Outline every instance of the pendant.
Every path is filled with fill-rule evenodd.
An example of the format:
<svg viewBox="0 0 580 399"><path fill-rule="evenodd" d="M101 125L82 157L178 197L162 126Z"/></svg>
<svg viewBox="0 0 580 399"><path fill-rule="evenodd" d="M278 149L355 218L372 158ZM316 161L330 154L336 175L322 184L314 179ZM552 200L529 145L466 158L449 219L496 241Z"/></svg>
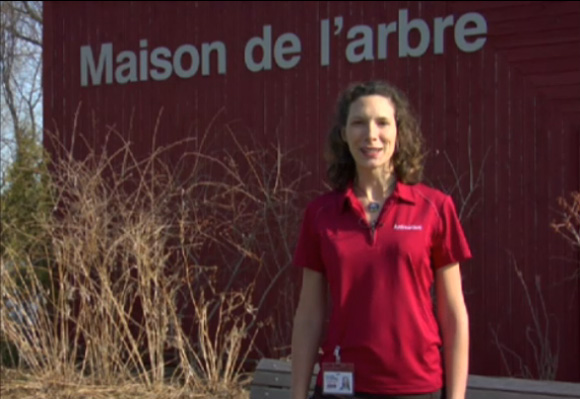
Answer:
<svg viewBox="0 0 580 399"><path fill-rule="evenodd" d="M371 213L375 213L379 211L380 209L380 204L376 202L370 202L367 207L367 210Z"/></svg>

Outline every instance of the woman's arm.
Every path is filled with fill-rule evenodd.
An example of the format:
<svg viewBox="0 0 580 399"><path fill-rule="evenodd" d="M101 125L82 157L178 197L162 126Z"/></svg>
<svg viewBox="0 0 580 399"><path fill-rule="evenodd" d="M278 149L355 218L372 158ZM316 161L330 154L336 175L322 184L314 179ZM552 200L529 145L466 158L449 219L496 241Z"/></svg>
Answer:
<svg viewBox="0 0 580 399"><path fill-rule="evenodd" d="M444 358L445 382L447 393L447 399L464 399L467 385L469 354L469 327L468 316L463 295L459 264L455 263L438 269L436 273L437 312L442 333Z"/></svg>
<svg viewBox="0 0 580 399"><path fill-rule="evenodd" d="M306 399L307 397L314 364L316 360L325 316L327 283L325 277L319 272L304 268L302 287L299 302L294 321L292 339L292 350L291 354L292 364L292 399Z"/></svg>

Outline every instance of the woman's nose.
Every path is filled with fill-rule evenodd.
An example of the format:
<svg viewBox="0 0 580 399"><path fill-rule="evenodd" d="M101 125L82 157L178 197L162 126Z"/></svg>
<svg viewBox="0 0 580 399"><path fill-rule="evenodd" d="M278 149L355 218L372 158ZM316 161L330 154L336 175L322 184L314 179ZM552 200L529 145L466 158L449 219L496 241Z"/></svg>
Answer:
<svg viewBox="0 0 580 399"><path fill-rule="evenodd" d="M370 121L367 129L369 138L374 139L378 138L379 132L379 128L375 122L371 121Z"/></svg>

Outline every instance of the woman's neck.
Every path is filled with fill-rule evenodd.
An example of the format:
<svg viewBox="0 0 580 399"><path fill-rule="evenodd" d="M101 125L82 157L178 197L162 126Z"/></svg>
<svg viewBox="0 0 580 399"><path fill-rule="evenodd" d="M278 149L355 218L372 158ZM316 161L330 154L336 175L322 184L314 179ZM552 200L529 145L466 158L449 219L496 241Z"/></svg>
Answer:
<svg viewBox="0 0 580 399"><path fill-rule="evenodd" d="M368 171L357 171L357 175L355 179L355 187L359 193L370 201L377 202L382 202L391 195L394 190L396 179L395 174L391 171L384 171L370 170Z"/></svg>

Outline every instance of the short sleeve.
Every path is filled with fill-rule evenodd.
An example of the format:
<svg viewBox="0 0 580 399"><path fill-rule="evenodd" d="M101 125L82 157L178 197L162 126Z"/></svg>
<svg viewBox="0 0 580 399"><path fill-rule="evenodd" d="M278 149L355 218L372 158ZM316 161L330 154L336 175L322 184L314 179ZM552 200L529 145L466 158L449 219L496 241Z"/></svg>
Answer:
<svg viewBox="0 0 580 399"><path fill-rule="evenodd" d="M319 210L314 203L310 203L304 213L304 215L301 228L294 256L293 262L295 266L307 268L317 271L324 274L325 270L321 255L320 240L320 236L316 227L319 216Z"/></svg>
<svg viewBox="0 0 580 399"><path fill-rule="evenodd" d="M446 196L439 210L440 222L435 234L432 255L434 270L450 264L461 262L470 259L472 255L462 227L457 214L455 206L450 196Z"/></svg>

